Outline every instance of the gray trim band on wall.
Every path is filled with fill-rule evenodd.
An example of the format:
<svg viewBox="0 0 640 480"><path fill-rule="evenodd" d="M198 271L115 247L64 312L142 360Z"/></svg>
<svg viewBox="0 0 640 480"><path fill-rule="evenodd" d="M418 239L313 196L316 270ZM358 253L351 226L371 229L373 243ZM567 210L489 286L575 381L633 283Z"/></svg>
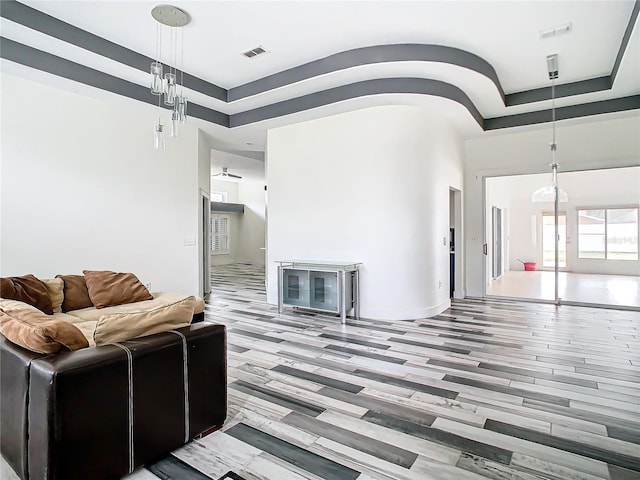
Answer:
<svg viewBox="0 0 640 480"><path fill-rule="evenodd" d="M606 76L559 85L555 85L555 94L556 98L565 97L607 90L611 89L612 85L610 76ZM512 106L542 101L551 99L551 87L544 87L515 93L507 94L505 99L507 106Z"/></svg>
<svg viewBox="0 0 640 480"><path fill-rule="evenodd" d="M0 16L9 20L81 48L142 71L149 72L150 65L153 59L51 16L14 0L2 0L0 11ZM184 86L191 89L220 100L226 101L227 91L223 88L184 72Z"/></svg>
<svg viewBox="0 0 640 480"><path fill-rule="evenodd" d="M446 46L426 44L395 44L391 45L378 45L349 50L282 71L228 90L228 101L234 101L329 73L359 66L380 63L408 61L417 61L446 63L472 70L488 78L495 84L500 96L504 102L504 92L494 69L489 63L480 57L464 50Z"/></svg>
<svg viewBox="0 0 640 480"><path fill-rule="evenodd" d="M0 36L0 57L20 64L117 94L156 106L158 106L158 97L151 94L149 88L142 86L48 53ZM225 114L194 103L188 103L188 115L213 123L227 127L229 126L229 116Z"/></svg>
<svg viewBox="0 0 640 480"><path fill-rule="evenodd" d="M227 90L185 72L184 77L184 87L226 102L234 101L317 76L361 65L401 61L428 61L452 64L475 71L487 77L495 84L501 99L506 106L518 105L551 99L551 87L546 87L513 93L505 95L493 66L480 57L469 52L452 47L424 44L397 44L371 46L345 51L286 70ZM3 0L0 16L30 28L140 70L147 72L152 59L13 0ZM613 84L640 10L640 0L636 0L612 70L610 75L556 86L556 98L566 97L610 89Z"/></svg>
<svg viewBox="0 0 640 480"><path fill-rule="evenodd" d="M635 95L626 97L556 108L556 120L562 120L609 113L640 109L640 95ZM485 119L484 125L486 130L492 130L552 122L552 111L549 109L540 111L532 112L521 114Z"/></svg>
<svg viewBox="0 0 640 480"><path fill-rule="evenodd" d="M230 127L235 127L303 111L359 97L383 94L418 94L438 96L452 100L464 106L483 129L484 119L465 92L453 85L436 80L417 78L387 78L362 81L329 89L235 114L230 117Z"/></svg>
<svg viewBox="0 0 640 480"><path fill-rule="evenodd" d="M616 58L612 71L610 76L612 84L615 80L623 57L626 50L635 25L636 21L640 12L640 0L636 0L626 29L619 49Z"/></svg>
<svg viewBox="0 0 640 480"><path fill-rule="evenodd" d="M549 110L485 119L481 115L466 94L457 87L440 81L416 78L394 78L369 80L342 86L231 115L225 114L190 102L188 109L188 115L219 125L232 128L286 115L354 98L371 95L401 93L433 95L456 101L465 107L484 130L489 130L542 123L551 121ZM33 68L156 106L158 97L153 96L147 88L33 48L5 38L0 37L0 57ZM559 119L569 118L636 109L640 108L639 95L557 109ZM561 117L561 112L565 112L566 117Z"/></svg>

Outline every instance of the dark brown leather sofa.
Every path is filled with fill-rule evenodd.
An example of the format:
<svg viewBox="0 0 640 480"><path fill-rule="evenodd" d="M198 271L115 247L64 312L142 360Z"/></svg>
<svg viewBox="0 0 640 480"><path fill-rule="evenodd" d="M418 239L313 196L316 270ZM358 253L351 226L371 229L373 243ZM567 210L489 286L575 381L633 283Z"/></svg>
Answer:
<svg viewBox="0 0 640 480"><path fill-rule="evenodd" d="M204 435L221 427L226 417L226 331L223 325L199 323L170 332L164 332L119 343L48 355L34 353L12 344L0 335L0 444L2 454L22 480L85 480L118 479L140 466L155 461L194 438Z"/></svg>

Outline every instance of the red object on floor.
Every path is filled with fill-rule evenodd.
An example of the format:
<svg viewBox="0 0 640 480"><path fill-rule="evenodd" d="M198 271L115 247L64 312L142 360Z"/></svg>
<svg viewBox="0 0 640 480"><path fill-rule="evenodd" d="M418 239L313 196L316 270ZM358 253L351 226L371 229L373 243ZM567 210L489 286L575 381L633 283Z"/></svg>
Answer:
<svg viewBox="0 0 640 480"><path fill-rule="evenodd" d="M523 262L525 271L535 271L536 269L536 263L534 262Z"/></svg>

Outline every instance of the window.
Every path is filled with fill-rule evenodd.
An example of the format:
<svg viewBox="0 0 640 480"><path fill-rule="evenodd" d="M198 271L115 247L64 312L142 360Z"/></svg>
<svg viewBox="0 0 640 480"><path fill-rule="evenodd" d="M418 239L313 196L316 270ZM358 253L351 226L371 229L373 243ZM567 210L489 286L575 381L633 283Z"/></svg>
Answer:
<svg viewBox="0 0 640 480"><path fill-rule="evenodd" d="M638 207L631 208L578 209L578 258L622 260L638 260Z"/></svg>
<svg viewBox="0 0 640 480"><path fill-rule="evenodd" d="M212 254L230 254L230 215L212 214L211 217L211 250Z"/></svg>
<svg viewBox="0 0 640 480"><path fill-rule="evenodd" d="M226 203L227 201L227 192L213 191L211 192L210 193L210 200L213 202L222 202Z"/></svg>

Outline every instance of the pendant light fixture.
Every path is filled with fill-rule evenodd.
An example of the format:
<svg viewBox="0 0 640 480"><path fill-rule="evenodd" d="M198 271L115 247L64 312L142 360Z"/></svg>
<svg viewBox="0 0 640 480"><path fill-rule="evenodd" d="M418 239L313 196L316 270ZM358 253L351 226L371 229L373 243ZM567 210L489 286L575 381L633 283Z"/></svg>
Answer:
<svg viewBox="0 0 640 480"><path fill-rule="evenodd" d="M178 137L178 124L186 122L187 101L183 87L184 34L182 28L189 23L190 17L186 12L174 6L168 5L157 5L151 11L152 17L158 22L156 34L156 56L155 61L151 63L150 69L151 77L151 93L158 96L158 106L161 107L161 98L166 106L172 107L170 118L171 122L171 137ZM164 126L159 118L155 128L154 144L156 149L165 149ZM169 26L169 51L166 57L166 70L162 62L163 32L164 28ZM180 51L180 82L178 85L178 51Z"/></svg>
<svg viewBox="0 0 640 480"><path fill-rule="evenodd" d="M552 161L550 165L552 169L552 184L541 187L534 192L531 197L531 201L535 203L542 202L552 202L556 201L556 195L558 202L568 202L568 194L557 186L557 173L558 165L556 157L557 148L556 137L556 133L555 92L555 80L559 77L558 60L558 55L554 54L547 56L547 62L549 77L551 81L552 113L552 142L550 145Z"/></svg>
<svg viewBox="0 0 640 480"><path fill-rule="evenodd" d="M166 146L166 142L164 132L164 126L161 122L161 118L158 116L158 121L155 126L154 133L154 148L157 150L165 150ZM160 100L162 96L158 95L158 105L160 109Z"/></svg>

